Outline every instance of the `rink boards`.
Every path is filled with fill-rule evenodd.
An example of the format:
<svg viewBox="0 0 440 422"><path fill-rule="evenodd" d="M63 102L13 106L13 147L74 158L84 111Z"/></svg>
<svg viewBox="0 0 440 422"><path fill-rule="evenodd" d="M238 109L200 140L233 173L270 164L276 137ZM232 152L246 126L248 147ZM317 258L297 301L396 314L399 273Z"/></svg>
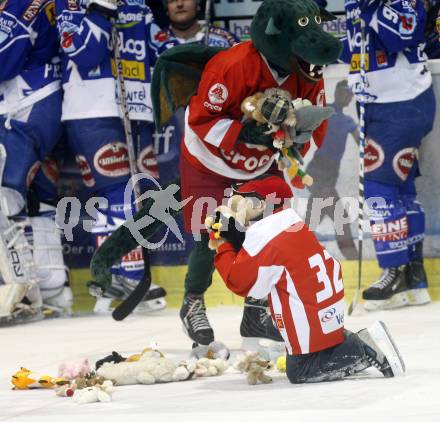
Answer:
<svg viewBox="0 0 440 422"><path fill-rule="evenodd" d="M184 278L186 271L186 266L153 266L152 271L154 283L158 284L165 288L168 292L167 301L169 308L180 308L184 290ZM90 274L88 270L79 269L70 271L72 285L74 293L75 310L79 312L88 312L92 310L95 300L87 293L86 283L90 278ZM243 299L227 290L217 273L215 273L213 283L206 295L207 306L210 307L221 305L238 305L242 303ZM440 300L440 258L425 259L425 264L428 275L430 293L433 300ZM347 302L351 299L357 285L357 267L358 265L356 261L342 261L343 275ZM363 288L378 278L380 271L375 261L364 261L362 270L363 276Z"/></svg>

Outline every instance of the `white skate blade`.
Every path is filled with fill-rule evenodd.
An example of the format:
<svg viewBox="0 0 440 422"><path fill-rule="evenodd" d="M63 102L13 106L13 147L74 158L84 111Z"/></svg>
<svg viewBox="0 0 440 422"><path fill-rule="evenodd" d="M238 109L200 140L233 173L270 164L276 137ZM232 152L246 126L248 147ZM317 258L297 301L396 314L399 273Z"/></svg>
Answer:
<svg viewBox="0 0 440 422"><path fill-rule="evenodd" d="M385 324L381 321L376 321L372 326L367 329L370 335L387 359L394 376L403 375L406 369L403 359L392 338L387 329Z"/></svg>
<svg viewBox="0 0 440 422"><path fill-rule="evenodd" d="M415 305L423 305L427 304L431 302L431 299L427 288L420 288L418 289L411 289L407 291L408 305L414 306Z"/></svg>
<svg viewBox="0 0 440 422"><path fill-rule="evenodd" d="M58 313L61 316L72 316L73 314L72 308L73 304L73 294L71 288L67 286L65 286L58 295L43 300L43 306Z"/></svg>
<svg viewBox="0 0 440 422"><path fill-rule="evenodd" d="M110 298L100 297L96 299L96 302L94 308L93 307L93 312L97 314L102 314L106 315L111 313L112 311L111 305L113 300L112 298Z"/></svg>
<svg viewBox="0 0 440 422"><path fill-rule="evenodd" d="M365 300L364 304L364 308L368 311L387 310L392 309L396 309L408 305L409 303L407 292L402 292L394 295L390 298L385 300Z"/></svg>
<svg viewBox="0 0 440 422"><path fill-rule="evenodd" d="M143 301L138 304L134 311L134 313L141 314L155 312L165 309L167 304L165 299L163 298L158 298L156 299L149 300L147 301Z"/></svg>
<svg viewBox="0 0 440 422"><path fill-rule="evenodd" d="M275 363L279 356L285 355L286 350L284 342L277 342L273 340L263 338L253 337L242 337L242 342L241 349L248 351L255 351L259 352L262 358L267 360L271 360Z"/></svg>

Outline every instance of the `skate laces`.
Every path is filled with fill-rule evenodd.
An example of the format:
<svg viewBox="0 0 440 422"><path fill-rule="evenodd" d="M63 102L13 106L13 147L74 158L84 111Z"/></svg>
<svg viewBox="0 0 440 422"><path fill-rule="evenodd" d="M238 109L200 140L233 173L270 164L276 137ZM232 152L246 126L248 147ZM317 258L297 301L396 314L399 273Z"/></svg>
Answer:
<svg viewBox="0 0 440 422"><path fill-rule="evenodd" d="M394 268L388 268L383 271L378 281L374 283L372 287L374 287L382 290L389 286L395 279L398 269L393 267Z"/></svg>
<svg viewBox="0 0 440 422"><path fill-rule="evenodd" d="M203 330L207 329L211 329L209 322L206 315L206 309L203 298L193 298L188 296L187 299L190 306L188 310L187 317L188 321L195 331Z"/></svg>

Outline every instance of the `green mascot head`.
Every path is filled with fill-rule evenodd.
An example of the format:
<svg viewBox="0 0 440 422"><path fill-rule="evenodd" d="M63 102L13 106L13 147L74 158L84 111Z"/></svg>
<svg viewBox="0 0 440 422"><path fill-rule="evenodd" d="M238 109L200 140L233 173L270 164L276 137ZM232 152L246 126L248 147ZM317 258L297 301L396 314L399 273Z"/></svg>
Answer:
<svg viewBox="0 0 440 422"><path fill-rule="evenodd" d="M253 19L251 26L251 37L254 45L276 69L282 73L290 73L295 72L309 82L316 82L322 78L322 66L335 62L338 58L343 45L334 37L323 30L321 26L321 21L334 19L334 16L323 10L312 0L264 0Z"/></svg>

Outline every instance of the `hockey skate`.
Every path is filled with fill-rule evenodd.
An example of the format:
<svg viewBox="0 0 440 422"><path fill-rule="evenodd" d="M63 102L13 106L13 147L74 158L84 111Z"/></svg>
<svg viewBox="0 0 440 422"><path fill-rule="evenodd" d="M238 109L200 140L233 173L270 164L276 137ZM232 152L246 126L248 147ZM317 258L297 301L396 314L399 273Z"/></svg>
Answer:
<svg viewBox="0 0 440 422"><path fill-rule="evenodd" d="M269 359L276 357L284 352L284 342L279 332L273 323L270 313L267 300L259 300L248 297L245 300L242 320L240 326L240 333L242 337L242 349L249 350L259 351L261 354Z"/></svg>
<svg viewBox="0 0 440 422"><path fill-rule="evenodd" d="M362 296L365 301L364 305L365 309L371 311L383 309L392 309L401 307L408 304L407 288L407 273L406 266L403 265L398 267L385 268L378 280L367 289L363 291Z"/></svg>
<svg viewBox="0 0 440 422"><path fill-rule="evenodd" d="M43 320L45 317L42 308L36 308L26 303L18 303L13 312L6 316L0 316L0 327L6 327L19 325L27 323L35 322Z"/></svg>
<svg viewBox="0 0 440 422"><path fill-rule="evenodd" d="M401 355L394 342L385 325L382 321L376 321L371 327L362 330L358 332L358 337L363 341L365 352L365 357L368 363L378 369L386 377L392 377L402 375L405 371L405 365Z"/></svg>
<svg viewBox="0 0 440 422"><path fill-rule="evenodd" d="M27 284L21 284L15 283L13 284L4 284L0 286L0 327L14 326L21 324L43 320L44 314L42 311L41 298L38 286ZM28 293L33 300L32 301L26 296Z"/></svg>
<svg viewBox="0 0 440 422"><path fill-rule="evenodd" d="M135 309L134 313L144 314L145 313L156 312L165 309L167 304L165 299L166 293L165 289L158 285L152 283L149 290L144 298L138 305Z"/></svg>
<svg viewBox="0 0 440 422"><path fill-rule="evenodd" d="M184 298L183 304L180 310L180 315L183 325L184 332L198 345L208 345L214 341L214 333L206 314L206 308L203 295L187 293Z"/></svg>
<svg viewBox="0 0 440 422"><path fill-rule="evenodd" d="M97 295L93 288L88 290L91 295L96 297L96 301L93 312L97 314L109 314L113 311L112 304L113 300L122 301L128 297L135 287L138 281L132 281L120 276L113 276L111 285L102 296ZM152 283L149 290L145 296L133 312L143 314L163 310L166 306L166 291L161 287Z"/></svg>
<svg viewBox="0 0 440 422"><path fill-rule="evenodd" d="M69 317L73 315L73 309L72 311L73 301L73 294L71 288L66 284L61 291L56 295L52 297L43 299L43 303L42 310L45 317L46 318Z"/></svg>

